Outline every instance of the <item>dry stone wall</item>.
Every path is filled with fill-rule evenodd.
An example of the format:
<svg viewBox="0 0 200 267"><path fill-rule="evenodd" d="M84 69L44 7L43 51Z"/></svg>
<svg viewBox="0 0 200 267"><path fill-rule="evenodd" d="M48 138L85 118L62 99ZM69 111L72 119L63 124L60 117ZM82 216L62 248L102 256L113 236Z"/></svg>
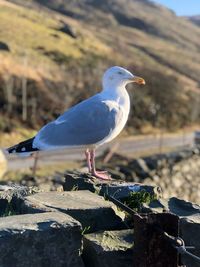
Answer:
<svg viewBox="0 0 200 267"><path fill-rule="evenodd" d="M106 195L113 195L119 200L129 195L131 191L137 192L144 191L157 198L148 203L141 206L141 212L159 212L168 211L179 216L180 220L180 235L187 245L195 247L194 254L200 256L199 238L200 234L200 206L174 197L168 198L170 196L181 196L185 199L189 199L199 203L199 184L200 162L199 149L181 151L165 155L160 155L134 160L129 159L115 155L107 166L116 178L125 178L129 182L115 181L102 183L94 179L86 173L72 172L65 172L58 181L63 181L63 192L39 192L24 186L0 186L0 241L0 267L7 267L69 267L88 267L113 266L118 267L131 266L134 246L134 230L132 226L132 216L128 221L124 212L120 210L111 202L105 199ZM182 257L182 261L188 267L197 267L198 263L187 257ZM113 166L117 166L113 172ZM145 184L157 184L155 186Z"/></svg>
<svg viewBox="0 0 200 267"><path fill-rule="evenodd" d="M199 153L197 154L195 153L191 155L192 156L187 158L183 158L181 153L179 154L180 158L177 162L169 159L164 161L161 165L155 172L151 177L144 179L144 183L155 185L159 185L163 190L163 197L168 198L174 196L197 203L200 203L200 158Z"/></svg>
<svg viewBox="0 0 200 267"><path fill-rule="evenodd" d="M136 182L154 186L160 186L163 190L163 196L167 198L174 196L197 203L200 203L200 151L197 147L193 149L188 149L165 154L149 156L133 160L121 155L114 154L109 163L103 164L102 158L98 159L97 166L100 169L107 169L114 179L129 182ZM65 183L65 174L57 174L50 177L26 177L21 181L21 185L29 186L30 187L35 186L44 191L53 191L62 190L63 184L67 191L70 189L72 177L68 176L68 184ZM79 173L76 175L80 175L81 182L84 176ZM93 185L90 185L90 188L86 189L92 190ZM84 187L84 183L78 185ZM93 187L93 193L95 190Z"/></svg>
<svg viewBox="0 0 200 267"><path fill-rule="evenodd" d="M156 186L160 186L163 190L163 197L167 198L175 196L196 203L200 203L200 150L197 148L193 149L189 149L166 154L150 156L133 160L119 155L114 155L110 162L105 165L99 164L99 168L107 168L114 178L116 178L132 182L139 182L144 184Z"/></svg>
<svg viewBox="0 0 200 267"><path fill-rule="evenodd" d="M175 198L167 200L160 199L160 191L158 187L155 188L132 183L113 182L109 184L103 183L99 183L86 174L81 174L84 181L84 188L89 190L79 190L80 179L77 172L73 178L73 183L77 184L76 191L60 192L42 192L36 193L27 188L14 187L4 186L5 191L1 193L1 200L6 200L5 204L0 206L1 213L0 224L0 266L3 267L65 267L98 267L103 266L108 267L112 265L116 267L131 266L132 262L134 243L134 230L128 222L124 212L120 211L112 202L105 200L102 196L98 196L98 192L104 195L106 185L108 189L108 193L114 194L118 198L124 197L124 194L129 194L129 190L145 190L151 194L157 194L158 199L147 205L143 205L143 211L148 212L161 212L168 210L176 214L180 217L180 225L181 235L187 244L195 247L194 253L200 256L199 249L200 219L200 206L181 200ZM189 258L183 258L183 262L187 263L187 267L194 267L199 266ZM74 174L65 174L67 183L70 175ZM94 193L88 191L92 188L96 188Z"/></svg>
<svg viewBox="0 0 200 267"><path fill-rule="evenodd" d="M59 267L84 267L82 259L80 255L81 251L82 238L81 231L81 224L70 216L57 212L52 212L48 213L43 213L35 215L28 214L26 215L22 215L8 216L0 219L0 266L3 267Z"/></svg>

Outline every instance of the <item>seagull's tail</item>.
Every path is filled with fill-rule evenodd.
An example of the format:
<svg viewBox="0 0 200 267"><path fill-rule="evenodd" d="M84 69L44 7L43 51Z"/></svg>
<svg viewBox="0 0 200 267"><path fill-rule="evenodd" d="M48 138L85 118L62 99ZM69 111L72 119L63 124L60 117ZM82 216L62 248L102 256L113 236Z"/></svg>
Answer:
<svg viewBox="0 0 200 267"><path fill-rule="evenodd" d="M6 150L8 154L17 153L23 153L32 154L30 153L34 152L39 150L37 148L33 148L33 142L35 137L34 137L30 139L29 139L18 144L11 147Z"/></svg>

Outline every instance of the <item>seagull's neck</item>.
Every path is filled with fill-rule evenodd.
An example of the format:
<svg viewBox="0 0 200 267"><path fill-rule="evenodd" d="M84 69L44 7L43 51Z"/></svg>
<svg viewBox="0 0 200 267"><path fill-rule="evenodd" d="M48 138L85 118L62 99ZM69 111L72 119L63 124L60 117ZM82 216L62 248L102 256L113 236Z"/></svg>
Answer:
<svg viewBox="0 0 200 267"><path fill-rule="evenodd" d="M123 106L125 106L129 107L130 105L130 100L129 95L126 89L125 85L120 85L113 88L109 87L104 87L101 93L100 94L102 99L107 100L114 101Z"/></svg>
<svg viewBox="0 0 200 267"><path fill-rule="evenodd" d="M128 95L125 85L127 84L109 84L107 85L103 84L103 89L101 93L102 96L106 96L104 97L111 99L109 100L113 100L118 101L116 100L122 97L127 97Z"/></svg>

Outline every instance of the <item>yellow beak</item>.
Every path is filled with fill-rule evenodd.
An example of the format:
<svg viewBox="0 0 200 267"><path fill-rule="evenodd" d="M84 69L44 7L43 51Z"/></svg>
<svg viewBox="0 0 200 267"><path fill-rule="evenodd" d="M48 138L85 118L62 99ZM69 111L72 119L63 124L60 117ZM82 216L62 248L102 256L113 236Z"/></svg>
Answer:
<svg viewBox="0 0 200 267"><path fill-rule="evenodd" d="M131 81L136 83L140 85L145 85L146 83L144 79L140 77L134 76L135 77L131 79Z"/></svg>

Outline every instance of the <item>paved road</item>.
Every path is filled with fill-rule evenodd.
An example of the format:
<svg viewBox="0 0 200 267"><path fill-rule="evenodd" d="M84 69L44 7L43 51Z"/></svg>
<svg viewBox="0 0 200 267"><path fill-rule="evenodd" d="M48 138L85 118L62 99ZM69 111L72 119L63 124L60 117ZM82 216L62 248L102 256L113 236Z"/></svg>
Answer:
<svg viewBox="0 0 200 267"><path fill-rule="evenodd" d="M176 148L184 146L193 146L194 133L188 133L183 135L183 134L171 136L170 135L156 136L136 137L119 140L115 141L115 142L105 146L100 147L98 151L99 156L103 151L109 147L116 147L116 151L123 154L127 155L134 155L134 153L150 152L152 150L154 153L157 149L158 152L160 148L166 147L164 148ZM66 150L50 152L40 152L40 164L44 164L48 165L56 163L76 160L80 160L84 159L84 151L78 150L73 150ZM8 155L8 170L17 170L32 167L34 159L29 157L21 157L13 155Z"/></svg>

